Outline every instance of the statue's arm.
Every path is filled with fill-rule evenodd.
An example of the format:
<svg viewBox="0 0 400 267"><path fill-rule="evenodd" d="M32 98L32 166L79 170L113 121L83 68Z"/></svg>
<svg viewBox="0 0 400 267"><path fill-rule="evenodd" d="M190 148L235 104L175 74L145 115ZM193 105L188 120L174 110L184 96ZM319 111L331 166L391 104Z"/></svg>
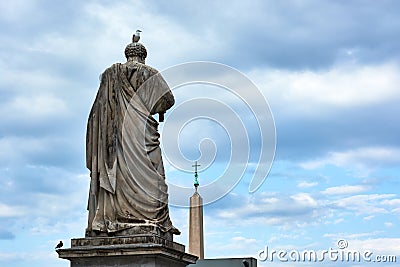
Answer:
<svg viewBox="0 0 400 267"><path fill-rule="evenodd" d="M162 119L164 113L174 105L175 101L174 97L168 85L161 75L157 73L158 78L156 79L158 80L157 85L158 86L162 88L162 92L165 92L158 100L151 111L151 114L155 114L158 113L159 115L160 121L164 121Z"/></svg>

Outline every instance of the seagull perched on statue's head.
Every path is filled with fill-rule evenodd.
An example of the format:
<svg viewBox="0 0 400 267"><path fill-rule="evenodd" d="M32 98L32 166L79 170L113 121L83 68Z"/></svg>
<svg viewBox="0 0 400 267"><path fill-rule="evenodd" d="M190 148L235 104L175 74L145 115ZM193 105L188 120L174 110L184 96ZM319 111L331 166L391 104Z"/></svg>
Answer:
<svg viewBox="0 0 400 267"><path fill-rule="evenodd" d="M133 43L137 43L140 39L140 33L142 32L141 30L137 30L135 34L133 35L132 40Z"/></svg>

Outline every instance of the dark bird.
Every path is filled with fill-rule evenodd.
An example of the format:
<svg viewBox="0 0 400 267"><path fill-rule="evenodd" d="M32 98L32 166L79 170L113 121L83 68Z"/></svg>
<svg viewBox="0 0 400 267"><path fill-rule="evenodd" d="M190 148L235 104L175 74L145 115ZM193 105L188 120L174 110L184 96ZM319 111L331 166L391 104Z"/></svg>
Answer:
<svg viewBox="0 0 400 267"><path fill-rule="evenodd" d="M55 249L59 249L59 248L63 247L63 243L64 242L60 241L55 248Z"/></svg>
<svg viewBox="0 0 400 267"><path fill-rule="evenodd" d="M249 267L249 262L247 260L243 260L242 262L245 267Z"/></svg>
<svg viewBox="0 0 400 267"><path fill-rule="evenodd" d="M142 32L141 30L137 30L135 34L133 35L132 40L133 43L137 43L140 39L140 33Z"/></svg>

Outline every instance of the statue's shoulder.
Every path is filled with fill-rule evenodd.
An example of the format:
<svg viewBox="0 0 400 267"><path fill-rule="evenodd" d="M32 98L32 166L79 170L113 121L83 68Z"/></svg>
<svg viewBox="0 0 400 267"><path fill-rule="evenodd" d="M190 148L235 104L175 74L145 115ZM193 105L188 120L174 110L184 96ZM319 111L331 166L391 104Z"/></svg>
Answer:
<svg viewBox="0 0 400 267"><path fill-rule="evenodd" d="M116 73L117 71L121 69L121 65L123 64L120 63L115 63L111 65L111 66L104 70L102 74L100 75L103 76L104 76L108 74Z"/></svg>
<svg viewBox="0 0 400 267"><path fill-rule="evenodd" d="M159 73L157 72L159 71L154 68L150 66L144 64L140 64L152 75Z"/></svg>
<svg viewBox="0 0 400 267"><path fill-rule="evenodd" d="M119 63L115 63L113 64L104 71L105 72L115 71L119 69L120 69L123 64Z"/></svg>
<svg viewBox="0 0 400 267"><path fill-rule="evenodd" d="M134 69L146 77L150 77L158 73L158 70L148 65L134 61L130 61L132 62L128 62L121 64L120 65L120 66L124 66L130 69Z"/></svg>
<svg viewBox="0 0 400 267"><path fill-rule="evenodd" d="M150 72L148 73L155 74L159 72L154 68L148 65L142 63L136 62L131 62L133 63L128 63L126 64L131 64L137 68L143 71Z"/></svg>

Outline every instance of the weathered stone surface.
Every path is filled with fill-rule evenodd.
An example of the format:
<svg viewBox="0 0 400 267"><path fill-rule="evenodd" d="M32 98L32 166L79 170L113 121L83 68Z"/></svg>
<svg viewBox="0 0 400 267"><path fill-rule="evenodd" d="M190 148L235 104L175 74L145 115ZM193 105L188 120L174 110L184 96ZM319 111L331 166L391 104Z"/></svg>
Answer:
<svg viewBox="0 0 400 267"><path fill-rule="evenodd" d="M168 192L161 153L158 129L159 124L152 115L160 114L159 119L174 103L174 98L169 86L157 70L145 64L147 51L141 43L134 43L127 46L125 51L127 62L114 64L103 72L99 89L88 118L86 141L86 165L90 172L91 178L88 205L88 226L86 232L87 237L106 235L108 236L125 235L130 228L142 224L152 224L157 226L165 232L173 234L180 234L179 230L174 227L170 219L168 205Z"/></svg>
<svg viewBox="0 0 400 267"><path fill-rule="evenodd" d="M115 246L126 247L126 246L130 247L141 246L144 244L150 244L159 245L165 247L171 248L184 253L185 248L184 245L164 239L160 237L151 235L135 235L137 236L117 237L107 237L85 238L77 238L71 240L71 248L100 247L100 248L105 247Z"/></svg>
<svg viewBox="0 0 400 267"><path fill-rule="evenodd" d="M152 266L156 267L173 266L184 266L195 263L197 259L196 256L185 253L185 249L183 245L152 235L136 235L138 236L116 237L108 237L80 238L71 240L71 248L56 250L60 258L68 259L71 263L71 267L89 267L96 266L107 267L116 266L137 267Z"/></svg>
<svg viewBox="0 0 400 267"><path fill-rule="evenodd" d="M82 259L75 261L71 261L71 267L109 267L113 266L124 267L182 267L187 266L187 264L159 255L154 256L131 256L111 257L106 259L97 257L95 257L88 259Z"/></svg>
<svg viewBox="0 0 400 267"><path fill-rule="evenodd" d="M189 253L190 253L199 257L199 259L204 259L204 244L203 221L203 206L202 197L198 194L197 189L190 199L190 207L189 230Z"/></svg>
<svg viewBox="0 0 400 267"><path fill-rule="evenodd" d="M225 258L207 259L199 260L193 265L189 265L189 267L233 267L231 266L244 267L246 266L251 267L257 267L257 260L254 258L250 257L247 257L243 258Z"/></svg>
<svg viewBox="0 0 400 267"><path fill-rule="evenodd" d="M116 232L112 235L115 237L122 236L120 237L135 236L139 235L141 236L146 235L150 235L157 236L164 239L171 241L173 241L173 234L170 232L165 232L157 226L156 225L142 224L138 224L130 228L117 232ZM110 235L108 234L99 232L95 232L93 230L89 236L87 232L85 237L106 237Z"/></svg>

